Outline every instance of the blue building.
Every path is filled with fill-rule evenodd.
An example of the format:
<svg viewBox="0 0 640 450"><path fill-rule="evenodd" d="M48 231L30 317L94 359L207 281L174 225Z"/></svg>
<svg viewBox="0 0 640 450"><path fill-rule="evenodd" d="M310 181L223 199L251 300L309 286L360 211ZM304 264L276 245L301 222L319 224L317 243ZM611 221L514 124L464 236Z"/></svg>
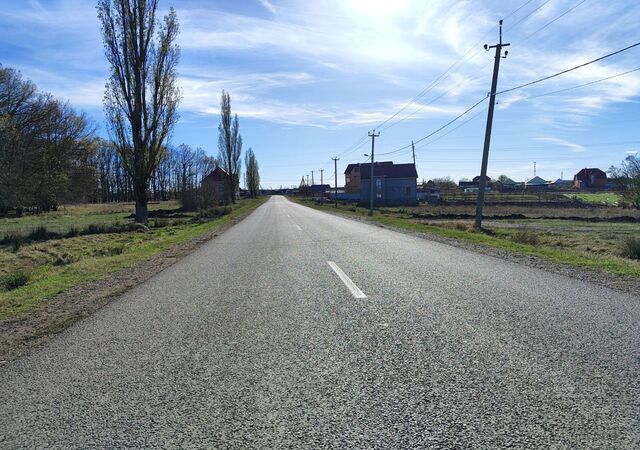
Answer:
<svg viewBox="0 0 640 450"><path fill-rule="evenodd" d="M417 204L417 172L414 164L374 163L373 173L374 185L374 205L378 206L397 205L413 205ZM370 200L371 178L371 163L360 164L360 204L369 204Z"/></svg>

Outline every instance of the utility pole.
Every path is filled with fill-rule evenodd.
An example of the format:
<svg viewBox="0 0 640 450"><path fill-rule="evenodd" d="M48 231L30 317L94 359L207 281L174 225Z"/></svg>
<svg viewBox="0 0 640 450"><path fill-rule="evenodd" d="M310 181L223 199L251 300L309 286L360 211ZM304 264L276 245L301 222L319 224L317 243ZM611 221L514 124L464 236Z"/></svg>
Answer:
<svg viewBox="0 0 640 450"><path fill-rule="evenodd" d="M309 176L307 173L306 178L306 183L308 187L309 185Z"/></svg>
<svg viewBox="0 0 640 450"><path fill-rule="evenodd" d="M534 169L534 177L538 176L537 175L536 161L535 160L533 165Z"/></svg>
<svg viewBox="0 0 640 450"><path fill-rule="evenodd" d="M323 185L323 175L324 169L319 169L321 176L321 183L319 184Z"/></svg>
<svg viewBox="0 0 640 450"><path fill-rule="evenodd" d="M416 162L415 159L415 148L413 140L412 141L412 151L413 161L414 167Z"/></svg>
<svg viewBox="0 0 640 450"><path fill-rule="evenodd" d="M482 212L484 201L485 188L487 183L486 177L488 161L495 101L497 86L500 59L508 57L508 50L502 57L502 48L510 45L509 43L505 44L502 43L502 27L503 20L498 21L500 26L499 39L499 44L491 46L484 45L485 51L495 47L495 57L490 97L484 143L479 188L477 200L475 220L475 229L480 230L482 226Z"/></svg>
<svg viewBox="0 0 640 450"><path fill-rule="evenodd" d="M314 172L312 169L311 174L311 179L312 181L311 182L313 186L315 184L314 179Z"/></svg>
<svg viewBox="0 0 640 450"><path fill-rule="evenodd" d="M336 157L331 159L334 161L334 185L335 199L334 197L335 202L335 206L337 209L338 205L338 199L337 174L337 161L340 159Z"/></svg>
<svg viewBox="0 0 640 450"><path fill-rule="evenodd" d="M368 213L369 217L373 215L374 201L374 148L375 138L380 136L379 131L376 135L375 129L367 135L372 138L371 154L371 168L370 191L370 208Z"/></svg>

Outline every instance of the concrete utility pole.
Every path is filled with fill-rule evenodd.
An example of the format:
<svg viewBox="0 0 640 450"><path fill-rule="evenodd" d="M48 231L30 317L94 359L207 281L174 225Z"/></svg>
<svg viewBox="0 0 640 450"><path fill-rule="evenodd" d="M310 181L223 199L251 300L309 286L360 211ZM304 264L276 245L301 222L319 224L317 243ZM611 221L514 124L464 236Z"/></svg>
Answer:
<svg viewBox="0 0 640 450"><path fill-rule="evenodd" d="M376 135L375 128L373 131L368 133L368 136L372 138L371 155L371 168L370 191L370 208L368 213L369 217L373 215L374 201L374 148L375 138L380 136L379 131Z"/></svg>
<svg viewBox="0 0 640 450"><path fill-rule="evenodd" d="M306 181L307 181L306 183L308 187L309 185L309 176L307 173L306 177Z"/></svg>
<svg viewBox="0 0 640 450"><path fill-rule="evenodd" d="M311 182L313 186L315 184L314 179L314 172L312 169L311 174L311 179L312 181Z"/></svg>
<svg viewBox="0 0 640 450"><path fill-rule="evenodd" d="M413 161L414 167L416 162L415 159L415 148L413 140L412 143L412 151Z"/></svg>
<svg viewBox="0 0 640 450"><path fill-rule="evenodd" d="M538 176L537 175L536 165L536 161L535 160L533 165L534 169L534 177Z"/></svg>
<svg viewBox="0 0 640 450"><path fill-rule="evenodd" d="M337 209L338 205L338 200L337 196L338 192L337 179L337 161L340 159L336 157L331 159L334 161L334 171L335 169L334 176L334 185L335 199L334 197L335 202L335 206Z"/></svg>
<svg viewBox="0 0 640 450"><path fill-rule="evenodd" d="M489 46L486 43L484 47L486 51L491 48L495 48L495 57L491 90L489 94L490 98L485 135L479 187L476 210L475 221L475 229L480 230L482 226L482 212L484 201L484 196L487 182L486 177L489 153L492 125L495 103L495 98L497 90L497 85L500 59L507 57L508 51L502 57L502 48L510 45L509 43L505 44L502 43L502 27L503 19L498 22L500 27L499 38L499 42L497 45Z"/></svg>
<svg viewBox="0 0 640 450"><path fill-rule="evenodd" d="M323 175L324 169L319 169L321 176L321 183L319 184L323 185Z"/></svg>

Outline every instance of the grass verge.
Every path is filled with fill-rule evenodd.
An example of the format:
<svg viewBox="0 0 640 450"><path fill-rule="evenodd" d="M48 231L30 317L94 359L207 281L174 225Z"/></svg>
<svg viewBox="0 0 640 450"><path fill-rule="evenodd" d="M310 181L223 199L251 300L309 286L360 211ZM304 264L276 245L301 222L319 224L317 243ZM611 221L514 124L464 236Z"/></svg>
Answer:
<svg viewBox="0 0 640 450"><path fill-rule="evenodd" d="M27 275L29 281L11 290L0 290L0 320L13 319L29 312L35 308L45 299L65 291L83 282L101 279L113 272L130 267L176 245L184 243L205 233L213 231L230 223L235 219L248 213L266 201L267 197L256 199L242 199L229 214L201 223L187 223L155 229L145 232L134 232L80 236L45 242L22 245L18 251L12 252L7 249L0 251L0 271L7 277L14 273L22 273Z"/></svg>

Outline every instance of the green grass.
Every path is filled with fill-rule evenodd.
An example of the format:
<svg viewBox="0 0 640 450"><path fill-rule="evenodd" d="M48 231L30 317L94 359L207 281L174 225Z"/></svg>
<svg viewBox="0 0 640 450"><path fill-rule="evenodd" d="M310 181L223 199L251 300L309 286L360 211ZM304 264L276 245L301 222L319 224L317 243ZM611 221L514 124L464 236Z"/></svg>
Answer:
<svg viewBox="0 0 640 450"><path fill-rule="evenodd" d="M574 199L574 198L583 203L592 204L602 205L617 206L622 198L618 194L610 192L603 192L601 193L587 193L565 194L569 199Z"/></svg>
<svg viewBox="0 0 640 450"><path fill-rule="evenodd" d="M338 211L342 214L364 217L373 222L396 228L432 234L444 237L462 240L485 246L507 250L515 253L538 257L550 261L580 267L600 270L619 275L640 276L640 262L621 257L625 240L630 236L640 234L640 224L608 222L588 223L580 221L530 219L517 221L491 221L492 226L485 228L485 232L477 232L473 230L470 221L443 221L431 222L413 218L409 211L402 213L396 207L395 212L384 209L375 211L373 216L367 217L367 208L339 205ZM315 202L291 199L319 210L336 211L334 205L319 205ZM538 244L530 245L518 241L527 240L517 236L524 231L536 237Z"/></svg>
<svg viewBox="0 0 640 450"><path fill-rule="evenodd" d="M35 307L44 299L65 291L80 283L102 278L108 274L133 265L175 245L183 243L202 234L216 229L262 204L267 198L257 199L242 199L230 214L202 223L190 223L155 229L145 233L135 232L81 236L52 241L29 244L25 244L15 253L5 249L0 249L0 276L9 276L14 273L28 273L29 283L8 292L0 292L0 320L16 317L27 312Z"/></svg>
<svg viewBox="0 0 640 450"><path fill-rule="evenodd" d="M10 217L0 218L0 238L9 234L16 234L27 235L40 227L45 227L49 232L66 233L73 228L81 229L90 225L109 225L133 222L133 219L126 217L132 214L134 207L134 203L108 203L104 204L92 204L70 205L62 207L57 211L35 215L25 215L21 217ZM181 207L177 201L149 203L149 211L164 210L172 210Z"/></svg>

